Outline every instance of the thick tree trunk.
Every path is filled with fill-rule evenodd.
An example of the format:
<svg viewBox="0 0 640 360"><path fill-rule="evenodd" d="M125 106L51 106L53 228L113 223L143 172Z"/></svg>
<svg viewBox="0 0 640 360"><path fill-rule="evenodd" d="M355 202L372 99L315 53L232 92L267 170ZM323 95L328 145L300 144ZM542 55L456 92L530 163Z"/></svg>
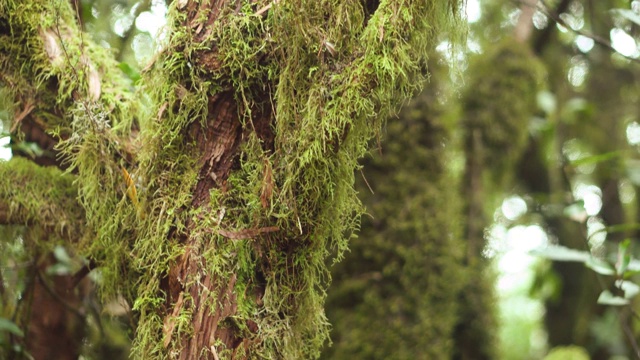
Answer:
<svg viewBox="0 0 640 360"><path fill-rule="evenodd" d="M222 358L316 358L329 330L322 308L328 279L327 256L333 249L341 257L363 211L353 189L353 172L370 139L376 136L387 114L420 87L427 50L440 32L449 28L452 42L460 39L458 0L386 2L281 1L277 2L177 1L172 9L170 40L154 64L145 69L138 91L133 94L114 60L78 31L73 10L66 1L35 1L25 4L0 0L0 26L7 41L0 42L3 84L21 84L10 93L19 102L42 98L32 113L40 131L56 135L58 155L76 176L77 193L73 195L86 217L77 228L85 228L76 249L101 268L103 298L125 296L139 317L131 356L139 358L217 359ZM34 206L9 189L3 194L25 206L30 220Z"/></svg>

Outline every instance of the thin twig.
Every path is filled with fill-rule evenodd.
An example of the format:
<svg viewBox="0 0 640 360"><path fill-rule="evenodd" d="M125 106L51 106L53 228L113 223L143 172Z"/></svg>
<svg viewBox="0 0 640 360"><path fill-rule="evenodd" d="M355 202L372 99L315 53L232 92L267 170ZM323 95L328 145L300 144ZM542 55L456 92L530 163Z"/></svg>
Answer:
<svg viewBox="0 0 640 360"><path fill-rule="evenodd" d="M640 59L625 55L616 50L608 40L592 33L577 29L573 28L569 25L556 13L550 10L550 8L544 0L539 0L537 8L540 11L556 23L562 26L568 30L574 33L591 39L597 44L613 52L618 54L623 57L634 62L640 63ZM512 0L515 2L522 5L527 6L531 6L527 1L521 0Z"/></svg>
<svg viewBox="0 0 640 360"><path fill-rule="evenodd" d="M10 133L14 133L21 121L25 118L32 112L35 107L31 102L30 100L27 100L24 106L24 108L19 114L15 116L14 120L14 124L12 126L10 130Z"/></svg>
<svg viewBox="0 0 640 360"><path fill-rule="evenodd" d="M363 179L368 188L371 193L371 194L375 194L375 193L367 180L362 170L360 168L360 172Z"/></svg>
<svg viewBox="0 0 640 360"><path fill-rule="evenodd" d="M623 318L622 314L622 310L621 310L619 311L618 312L618 316L623 328L624 332L628 339L630 343L637 358L640 359L640 348L639 348L632 330L630 328L627 321Z"/></svg>

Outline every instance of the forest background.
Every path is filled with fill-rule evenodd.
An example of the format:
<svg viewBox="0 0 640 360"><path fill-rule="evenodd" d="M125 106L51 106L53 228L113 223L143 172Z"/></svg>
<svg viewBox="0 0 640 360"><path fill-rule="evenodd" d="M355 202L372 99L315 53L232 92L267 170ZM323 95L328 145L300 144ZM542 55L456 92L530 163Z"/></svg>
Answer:
<svg viewBox="0 0 640 360"><path fill-rule="evenodd" d="M404 68L392 62L386 75L423 88L390 82L388 100L372 90L351 96L347 88L341 95L355 103L329 123L306 134L293 126L276 129L311 148L309 158L285 157L305 149L302 145L281 146L261 121L279 95L300 102L299 88L281 94L268 87L275 68L264 59L265 45L288 40L292 48L316 41L304 55L290 49L285 55L302 63L315 56L301 83L313 90L308 99L332 97L335 75L324 85L311 74L340 74L347 42L327 28L304 38L240 42L262 32L287 30L271 23L288 19L275 3L237 5L229 33L212 34L221 45L224 67L196 80L195 66L219 66L202 48L178 45L194 39L174 36L171 21L186 21L197 34L200 30L191 2L82 0L50 2L50 16L40 28L19 18L20 2L0 0L0 108L2 156L0 175L0 354L12 358L47 358L55 347L56 359L123 359L129 356L234 358L269 357L345 359L640 359L636 285L640 174L638 102L640 98L640 1L495 1L441 2L443 20L429 18L434 30L420 40L425 62ZM242 131L241 157L228 167L211 165L230 180L222 182L214 175L207 191L189 188L202 174L190 172L189 146L172 148L182 129L195 134L189 118L228 96L237 100L236 108L215 109L216 116L230 112L252 126L257 137ZM176 268L174 263L190 252L154 242L159 233L163 238L198 239L204 261L229 283L210 282L215 301L198 303L200 276L191 292L187 274L198 266ZM367 151L356 170L342 166L365 152L361 143L351 143L349 129L338 118L363 112L380 112L382 132L363 135ZM188 331L200 308L211 307L215 324L205 356L198 335ZM319 2L308 14L333 21L348 12L334 4ZM204 193L211 206L220 205L211 217L182 210ZM216 81L237 93L202 100L196 92ZM177 128L175 133L151 126L138 138L143 118L156 115ZM394 2L365 1L358 5L367 19L388 6L395 15ZM301 174L283 164L292 159L314 169ZM292 172L307 182L291 185L278 171ZM325 157L327 146L337 165L313 158L315 150ZM224 256L207 253L206 240L216 244ZM134 119L116 123L111 115L133 113ZM277 114L309 111L277 105ZM237 14L265 18L257 26ZM279 63L278 75L299 73ZM166 75L176 86L148 80ZM294 245L276 245L282 232ZM140 140L154 144L155 151L141 150ZM86 200L103 192L104 205ZM157 99L161 90L171 94L165 104ZM266 151L272 147L286 154L280 159ZM323 138L322 150L313 148L315 136ZM342 171L328 176L314 166ZM358 201L342 182L355 185ZM327 206L324 196L344 200ZM16 32L32 27L33 38ZM397 38L413 46L405 32ZM386 39L385 29L371 38ZM375 105L358 101L369 95ZM169 11L187 16L166 18ZM285 273L278 271L283 253ZM135 96L137 105L122 105ZM241 183L260 184L243 190ZM215 147L197 150L215 154ZM370 84L384 83L373 75ZM363 56L355 46L354 59Z"/></svg>

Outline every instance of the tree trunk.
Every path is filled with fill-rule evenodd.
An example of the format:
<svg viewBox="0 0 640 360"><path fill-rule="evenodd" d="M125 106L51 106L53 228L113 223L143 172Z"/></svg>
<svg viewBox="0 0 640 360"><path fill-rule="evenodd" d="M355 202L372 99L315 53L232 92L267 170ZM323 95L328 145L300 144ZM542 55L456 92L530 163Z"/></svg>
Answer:
<svg viewBox="0 0 640 360"><path fill-rule="evenodd" d="M353 172L370 139L376 136L389 112L420 87L427 50L439 33L448 31L453 43L461 38L458 0L394 2L326 1L237 2L233 1L176 1L170 17L171 36L163 50L145 70L135 93L111 56L78 31L74 12L66 1L32 1L25 4L2 0L0 4L1 81L17 104L12 128L18 141L20 132L32 133L25 120L30 119L40 132L54 136L56 157L72 176L78 192L71 198L86 217L73 223L83 230L72 244L77 252L92 260L101 271L101 296L107 300L121 295L129 301L138 318L132 356L138 358L216 359L221 358L316 358L329 333L323 307L328 278L327 257L333 250L340 258L357 226L362 209L353 189ZM7 221L25 218L38 223L35 205L7 186L1 195L25 208L22 214L9 213Z"/></svg>

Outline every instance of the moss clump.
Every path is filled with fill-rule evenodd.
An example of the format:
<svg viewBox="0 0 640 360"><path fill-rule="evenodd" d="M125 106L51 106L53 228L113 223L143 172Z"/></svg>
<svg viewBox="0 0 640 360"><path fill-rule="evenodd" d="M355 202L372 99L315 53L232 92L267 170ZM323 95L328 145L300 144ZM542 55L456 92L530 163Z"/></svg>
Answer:
<svg viewBox="0 0 640 360"><path fill-rule="evenodd" d="M8 161L0 161L0 176L3 180L0 184L0 212L5 211L8 223L22 223L26 225L31 224L55 231L61 237L72 240L77 241L89 235L84 226L84 212L75 199L78 187L74 184L75 176L62 173L58 168L43 168L24 158L15 157Z"/></svg>
<svg viewBox="0 0 640 360"><path fill-rule="evenodd" d="M541 88L543 67L527 47L508 37L499 43L494 45L486 52L473 61L468 71L468 83L462 99L467 152L480 157L479 161L483 164L490 164L496 180L500 182L506 179L511 167L518 161L527 142L529 131L529 122L536 110L536 95ZM473 144L473 137L478 137L479 143Z"/></svg>
<svg viewBox="0 0 640 360"><path fill-rule="evenodd" d="M458 321L459 296L466 279L466 270L463 261L465 245L461 235L461 199L458 193L455 177L448 164L452 161L453 149L444 103L437 98L445 93L435 78L426 90L401 111L399 118L390 120L380 150L364 162L363 179L357 183L360 195L370 215L364 219L358 238L352 240L345 260L332 270L333 282L329 290L327 313L333 326L332 336L333 344L323 355L328 359L411 359L416 358L451 359L454 347L453 330Z"/></svg>

